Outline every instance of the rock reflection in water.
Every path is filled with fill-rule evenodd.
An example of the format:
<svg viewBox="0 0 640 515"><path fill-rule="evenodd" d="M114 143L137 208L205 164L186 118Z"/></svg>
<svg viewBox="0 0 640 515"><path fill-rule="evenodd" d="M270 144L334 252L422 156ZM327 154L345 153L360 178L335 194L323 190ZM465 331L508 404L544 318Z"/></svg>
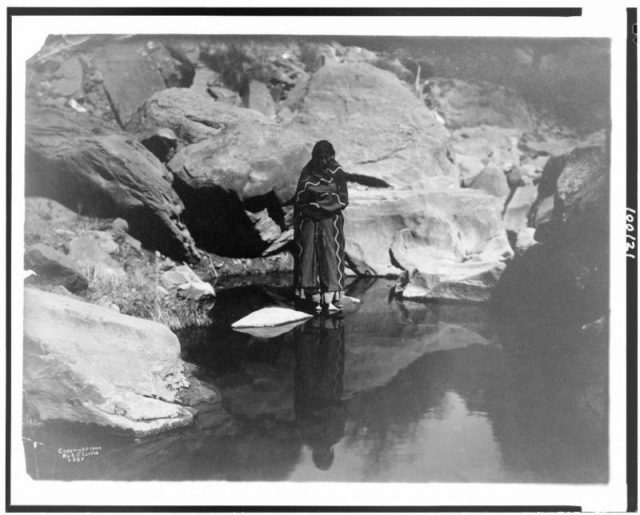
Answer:
<svg viewBox="0 0 640 515"><path fill-rule="evenodd" d="M607 482L607 385L608 351L606 335L587 335L568 327L553 326L536 321L495 320L484 305L400 302L387 296L393 282L381 280L354 282L347 293L363 301L340 317L317 317L285 334L270 338L231 331L230 323L260 307L282 303L284 289L249 287L219 292L213 326L204 333L181 333L184 357L199 367L198 375L218 385L224 402L199 416L195 427L137 442L99 428L46 426L26 435L45 444L37 449L37 472L34 451L28 450L29 473L40 478L146 480L224 479L229 480L353 481L554 482ZM102 445L101 455L73 465L60 460L56 449L83 445Z"/></svg>

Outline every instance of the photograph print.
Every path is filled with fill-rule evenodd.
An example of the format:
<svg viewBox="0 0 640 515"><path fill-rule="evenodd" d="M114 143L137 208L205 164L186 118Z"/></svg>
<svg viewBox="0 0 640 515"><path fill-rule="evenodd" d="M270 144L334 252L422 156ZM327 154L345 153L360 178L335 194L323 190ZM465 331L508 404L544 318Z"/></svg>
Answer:
<svg viewBox="0 0 640 515"><path fill-rule="evenodd" d="M33 485L102 482L348 483L606 485L610 482L610 321L611 38L602 37L529 37L330 35L297 34L293 25L280 34L181 33L179 23L174 33L47 33L20 67L24 67L24 200L23 267L24 321L12 344L21 346L21 383L13 382L21 408L21 445L12 455Z"/></svg>

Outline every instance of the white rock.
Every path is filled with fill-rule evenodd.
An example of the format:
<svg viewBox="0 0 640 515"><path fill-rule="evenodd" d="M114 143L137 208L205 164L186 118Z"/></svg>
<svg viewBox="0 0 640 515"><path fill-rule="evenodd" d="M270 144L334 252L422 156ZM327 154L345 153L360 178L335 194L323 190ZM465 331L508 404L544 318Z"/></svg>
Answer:
<svg viewBox="0 0 640 515"><path fill-rule="evenodd" d="M25 401L41 420L53 419L120 427L141 434L149 434L192 423L192 413L176 403L178 391L188 384L183 372L184 365L180 358L180 347L177 337L166 327L161 324L117 313L111 310L70 297L26 288L24 316L24 378L23 385Z"/></svg>
<svg viewBox="0 0 640 515"><path fill-rule="evenodd" d="M209 283L202 281L190 282L178 286L177 292L180 297L193 299L194 300L199 300L205 297L215 297L215 292L213 286Z"/></svg>
<svg viewBox="0 0 640 515"><path fill-rule="evenodd" d="M236 328L263 327L273 327L298 321L305 320L313 317L310 314L287 308L277 307L267 307L256 311L233 323L231 327Z"/></svg>

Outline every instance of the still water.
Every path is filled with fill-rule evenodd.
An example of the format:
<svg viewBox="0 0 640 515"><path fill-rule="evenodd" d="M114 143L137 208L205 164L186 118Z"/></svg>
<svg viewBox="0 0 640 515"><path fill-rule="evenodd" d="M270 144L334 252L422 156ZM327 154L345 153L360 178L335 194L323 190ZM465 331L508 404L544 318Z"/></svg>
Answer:
<svg viewBox="0 0 640 515"><path fill-rule="evenodd" d="M32 477L43 479L328 481L604 483L608 481L608 394L607 389L608 347L606 333L591 335L576 328L539 320L506 320L495 317L485 305L434 302L428 303L403 302L390 298L391 280L358 280L350 284L348 294L362 301L339 316L318 316L280 335L243 334L230 329L229 324L254 310L269 305L287 305L289 287L271 278L268 285L249 284L221 290L212 313L212 327L187 329L179 333L185 360L198 366L196 376L219 387L223 402L204 408L194 426L141 440L96 427L52 423L24 433L28 470ZM59 449L96 448L95 453L79 463L61 459ZM31 439L42 443L34 451Z"/></svg>

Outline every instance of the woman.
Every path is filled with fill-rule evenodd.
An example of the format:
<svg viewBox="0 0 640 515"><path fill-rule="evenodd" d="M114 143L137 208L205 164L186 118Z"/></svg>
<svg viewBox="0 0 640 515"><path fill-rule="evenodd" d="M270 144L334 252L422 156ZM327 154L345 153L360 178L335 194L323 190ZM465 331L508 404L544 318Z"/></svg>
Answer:
<svg viewBox="0 0 640 515"><path fill-rule="evenodd" d="M331 312L342 310L341 295L344 288L344 221L342 211L348 204L348 197L345 173L335 159L335 152L332 145L326 139L316 143L312 152L312 158L302 170L295 196L295 216L294 239L295 247L294 286L299 297L313 300L316 304L316 311L320 312L324 308Z"/></svg>

